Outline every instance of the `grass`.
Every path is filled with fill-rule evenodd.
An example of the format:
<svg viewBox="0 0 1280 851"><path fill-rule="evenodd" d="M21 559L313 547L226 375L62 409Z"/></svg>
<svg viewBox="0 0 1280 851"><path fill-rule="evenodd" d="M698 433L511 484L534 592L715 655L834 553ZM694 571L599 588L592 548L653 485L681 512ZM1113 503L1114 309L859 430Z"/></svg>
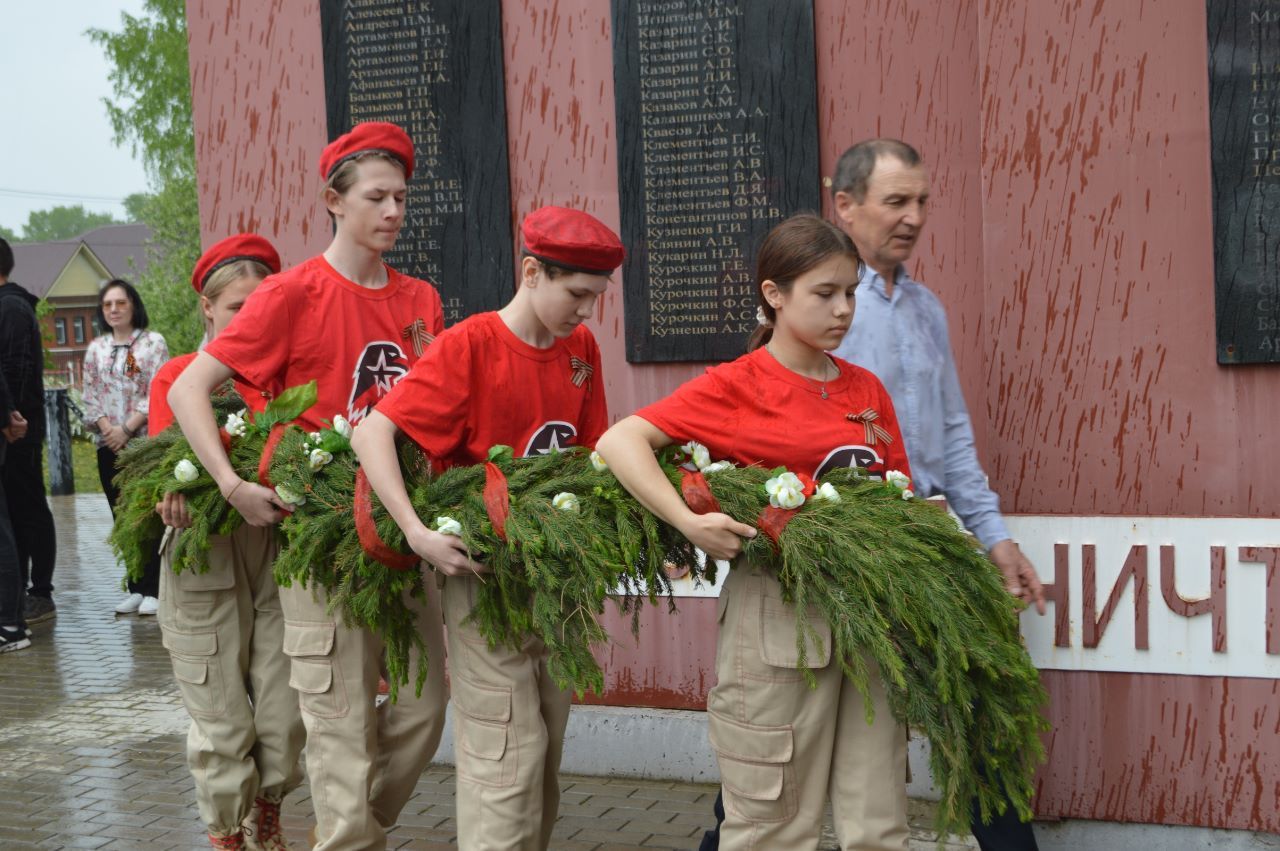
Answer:
<svg viewBox="0 0 1280 851"><path fill-rule="evenodd" d="M75 493L102 493L102 488L98 473L96 448L90 440L77 438L72 440L72 456ZM48 459L48 450L46 446L45 453L45 467L44 471L46 490L49 486Z"/></svg>

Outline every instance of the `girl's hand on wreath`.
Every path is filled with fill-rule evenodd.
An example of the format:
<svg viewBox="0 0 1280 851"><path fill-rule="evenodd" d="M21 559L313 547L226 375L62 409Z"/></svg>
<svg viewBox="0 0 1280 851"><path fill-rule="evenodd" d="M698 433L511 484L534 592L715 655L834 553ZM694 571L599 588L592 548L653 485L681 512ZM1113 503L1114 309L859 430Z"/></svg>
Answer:
<svg viewBox="0 0 1280 851"><path fill-rule="evenodd" d="M263 527L277 524L288 511L288 507L273 490L252 482L241 480L239 484L234 486L226 495L227 500L243 517L246 522L253 526Z"/></svg>
<svg viewBox="0 0 1280 851"><path fill-rule="evenodd" d="M690 513L689 519L684 522L680 530L690 542L707 554L708 558L728 561L737 557L742 552L742 540L756 537L757 530L722 513L694 514Z"/></svg>
<svg viewBox="0 0 1280 851"><path fill-rule="evenodd" d="M421 557L433 568L448 576L464 576L491 572L488 566L472 559L461 538L432 531L424 526L420 526L405 535L412 550Z"/></svg>
<svg viewBox="0 0 1280 851"><path fill-rule="evenodd" d="M156 511L160 516L165 525L175 528L188 528L193 524L187 509L184 495L176 493L166 493L160 502L156 504Z"/></svg>

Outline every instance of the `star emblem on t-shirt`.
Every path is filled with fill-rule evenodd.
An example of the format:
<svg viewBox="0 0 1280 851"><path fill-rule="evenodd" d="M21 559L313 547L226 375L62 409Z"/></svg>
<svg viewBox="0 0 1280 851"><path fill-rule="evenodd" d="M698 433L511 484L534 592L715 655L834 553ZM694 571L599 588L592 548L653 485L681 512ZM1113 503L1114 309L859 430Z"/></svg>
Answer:
<svg viewBox="0 0 1280 851"><path fill-rule="evenodd" d="M403 367L393 361L389 362L387 357L388 353L386 349L380 349L375 360L368 365L368 377L373 379L377 388L384 393L390 390L396 378L403 374Z"/></svg>
<svg viewBox="0 0 1280 851"><path fill-rule="evenodd" d="M562 421L549 421L540 426L533 434L529 440L524 453L525 457L550 454L554 452L559 452L571 446L577 435L577 430L572 424Z"/></svg>

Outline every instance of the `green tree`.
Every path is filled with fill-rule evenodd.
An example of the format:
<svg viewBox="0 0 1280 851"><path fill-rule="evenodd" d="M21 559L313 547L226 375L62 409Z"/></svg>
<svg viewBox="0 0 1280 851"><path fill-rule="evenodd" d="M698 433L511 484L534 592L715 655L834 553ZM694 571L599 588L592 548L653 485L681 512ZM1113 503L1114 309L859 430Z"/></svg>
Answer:
<svg viewBox="0 0 1280 851"><path fill-rule="evenodd" d="M195 350L203 334L203 325L187 281L200 252L200 240L186 22L184 0L145 0L141 16L122 13L120 30L90 29L87 35L102 47L113 68L109 75L115 100L104 100L117 144L130 144L146 168L153 192L126 198L126 211L150 226L154 234L148 250L148 267L137 283L155 329L165 336L172 354Z"/></svg>
<svg viewBox="0 0 1280 851"><path fill-rule="evenodd" d="M0 238L12 243L19 241L19 238L15 232L1 225L0 226Z"/></svg>
<svg viewBox="0 0 1280 851"><path fill-rule="evenodd" d="M119 223L111 214L87 211L81 204L70 206L56 206L46 210L31 212L24 227L22 239L27 242L40 242L75 238L90 230L105 225Z"/></svg>

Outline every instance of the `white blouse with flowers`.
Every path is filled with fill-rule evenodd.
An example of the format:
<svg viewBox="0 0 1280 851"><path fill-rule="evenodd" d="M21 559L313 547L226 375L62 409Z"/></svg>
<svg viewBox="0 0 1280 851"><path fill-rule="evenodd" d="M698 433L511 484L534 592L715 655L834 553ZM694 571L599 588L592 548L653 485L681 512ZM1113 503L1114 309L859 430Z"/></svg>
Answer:
<svg viewBox="0 0 1280 851"><path fill-rule="evenodd" d="M83 371L84 418L96 445L102 445L102 438L97 432L96 423L103 415L119 426L134 412L146 415L149 409L148 390L155 373L169 358L166 341L159 333L143 330L134 330L128 343L117 343L109 332L93 339L86 350Z"/></svg>

